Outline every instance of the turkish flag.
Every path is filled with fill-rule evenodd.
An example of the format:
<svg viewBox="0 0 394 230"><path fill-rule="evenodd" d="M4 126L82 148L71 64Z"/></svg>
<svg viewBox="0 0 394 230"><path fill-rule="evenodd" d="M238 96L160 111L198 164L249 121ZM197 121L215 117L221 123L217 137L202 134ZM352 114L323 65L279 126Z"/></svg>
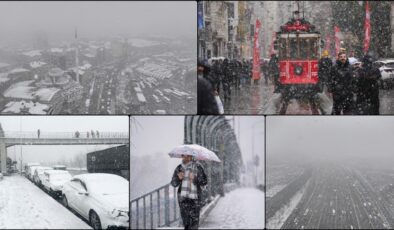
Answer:
<svg viewBox="0 0 394 230"><path fill-rule="evenodd" d="M335 53L337 57L338 55L338 54L340 50L340 39L339 37L340 29L339 27L335 25L334 27L335 33Z"/></svg>
<svg viewBox="0 0 394 230"><path fill-rule="evenodd" d="M260 21L257 18L256 21L254 36L254 41L253 60L253 65L252 76L253 80L259 80L260 78L260 48L259 37L259 33L261 25Z"/></svg>
<svg viewBox="0 0 394 230"><path fill-rule="evenodd" d="M364 48L364 53L367 53L369 49L370 44L371 32L370 15L370 9L368 1L366 3L366 15L364 27L365 31Z"/></svg>

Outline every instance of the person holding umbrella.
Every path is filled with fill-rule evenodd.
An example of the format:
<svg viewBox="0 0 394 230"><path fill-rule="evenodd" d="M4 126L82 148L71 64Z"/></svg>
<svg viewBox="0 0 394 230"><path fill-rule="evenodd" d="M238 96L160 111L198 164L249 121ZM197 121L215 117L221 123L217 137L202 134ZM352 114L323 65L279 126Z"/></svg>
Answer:
<svg viewBox="0 0 394 230"><path fill-rule="evenodd" d="M198 229L199 225L199 218L202 198L201 196L202 190L201 186L205 186L207 183L207 177L201 164L197 163L195 158L190 151L184 151L184 153L179 155L182 159L182 163L176 167L172 177L171 184L174 187L178 187L178 202L180 209L181 216L183 223L185 229ZM170 156L175 157L180 157L178 155L174 155L174 149L170 154ZM179 150L179 148L175 150Z"/></svg>

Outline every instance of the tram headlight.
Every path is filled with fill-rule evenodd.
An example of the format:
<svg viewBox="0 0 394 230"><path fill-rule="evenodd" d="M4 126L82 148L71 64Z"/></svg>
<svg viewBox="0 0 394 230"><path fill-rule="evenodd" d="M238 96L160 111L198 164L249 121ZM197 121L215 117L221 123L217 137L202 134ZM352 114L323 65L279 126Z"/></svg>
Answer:
<svg viewBox="0 0 394 230"><path fill-rule="evenodd" d="M303 71L303 68L300 66L296 66L294 70L294 73L297 75L301 75Z"/></svg>

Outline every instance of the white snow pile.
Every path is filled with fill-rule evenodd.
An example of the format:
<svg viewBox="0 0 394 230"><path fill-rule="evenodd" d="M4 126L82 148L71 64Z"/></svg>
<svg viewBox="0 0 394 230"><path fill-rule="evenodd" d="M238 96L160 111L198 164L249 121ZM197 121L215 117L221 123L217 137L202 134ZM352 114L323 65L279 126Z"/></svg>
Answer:
<svg viewBox="0 0 394 230"><path fill-rule="evenodd" d="M4 177L0 182L0 229L14 228L23 229L90 229L92 228L56 201L25 178L18 175Z"/></svg>
<svg viewBox="0 0 394 230"><path fill-rule="evenodd" d="M236 229L264 229L265 206L264 199L264 193L258 189L252 188L239 188L225 194L225 196L219 200L215 208L211 212L204 222L200 224L202 228L210 228L227 229L231 228Z"/></svg>

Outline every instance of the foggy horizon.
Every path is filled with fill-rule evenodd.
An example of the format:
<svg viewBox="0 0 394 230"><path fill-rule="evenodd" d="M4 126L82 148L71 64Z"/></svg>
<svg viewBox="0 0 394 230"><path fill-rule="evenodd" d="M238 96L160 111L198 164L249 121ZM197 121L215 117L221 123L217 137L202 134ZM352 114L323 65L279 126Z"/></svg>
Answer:
<svg viewBox="0 0 394 230"><path fill-rule="evenodd" d="M146 2L142 1L138 2L78 2L74 1L70 2L65 1L49 2L12 2L8 1L0 3L0 31L8 37L31 36L38 33L44 34L50 38L62 38L70 40L74 39L75 28L78 28L78 37L83 38L92 38L125 35L133 37L138 36L161 36L171 38L186 36L192 36L196 37L196 32L195 27L196 15L188 12L195 12L196 6L195 2ZM182 21L177 19L182 17Z"/></svg>
<svg viewBox="0 0 394 230"><path fill-rule="evenodd" d="M392 140L394 136L393 117L375 117L369 116L366 117L267 117L267 161L295 161L306 162L310 161L317 162L344 162L353 163L358 160L365 161L383 162L393 158L392 151L394 144Z"/></svg>

